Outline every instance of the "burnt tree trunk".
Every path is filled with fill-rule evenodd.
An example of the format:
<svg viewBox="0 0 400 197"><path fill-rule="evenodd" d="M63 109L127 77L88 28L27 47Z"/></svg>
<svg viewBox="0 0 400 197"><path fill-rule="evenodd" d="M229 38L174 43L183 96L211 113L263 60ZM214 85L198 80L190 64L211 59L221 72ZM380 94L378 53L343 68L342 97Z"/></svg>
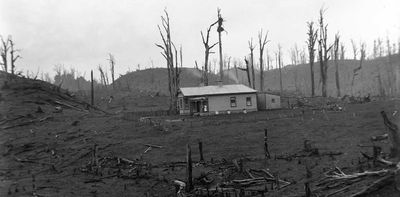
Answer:
<svg viewBox="0 0 400 197"><path fill-rule="evenodd" d="M264 66L263 57L263 53L265 46L269 41L267 41L268 33L268 31L264 38L263 39L263 34L262 29L259 34L259 39L260 55L259 59L260 63L260 90L261 92L264 91Z"/></svg>
<svg viewBox="0 0 400 197"><path fill-rule="evenodd" d="M5 72L8 72L8 51L10 47L9 44L9 40L4 40L2 36L1 39L1 43L2 41L1 45L2 44L0 53L2 61L1 64L2 65Z"/></svg>
<svg viewBox="0 0 400 197"><path fill-rule="evenodd" d="M328 63L329 58L330 60L329 51L331 50L332 46L328 46L327 39L328 37L327 26L329 26L324 23L324 16L323 18L324 11L322 8L320 11L319 26L320 24L319 38L318 43L319 45L318 50L319 48L319 53L320 67L321 75L322 89L321 87L322 95L323 97L327 97L327 81L328 75L327 76Z"/></svg>
<svg viewBox="0 0 400 197"><path fill-rule="evenodd" d="M338 64L339 58L339 35L337 34L335 35L334 48L334 55L335 73L335 78L337 93L337 97L341 97L339 75L339 68Z"/></svg>
<svg viewBox="0 0 400 197"><path fill-rule="evenodd" d="M391 151L391 156L396 159L397 162L399 162L400 158L400 133L398 125L397 125L389 120L385 112L381 110L381 114L383 118L385 126L389 129L391 137L392 146ZM395 186L398 191L400 191L400 171L398 170L396 170L394 175L395 179ZM400 164L397 164L397 168L399 165Z"/></svg>
<svg viewBox="0 0 400 197"><path fill-rule="evenodd" d="M205 86L208 86L208 76L209 58L209 54L212 52L210 51L217 43L218 45L218 42L213 44L210 47L209 43L210 33L212 27L218 23L218 21L216 21L208 27L206 37L203 34L203 32L200 32L201 34L203 44L205 48L205 58L204 67L204 71L203 76L204 74L204 78L203 82Z"/></svg>
<svg viewBox="0 0 400 197"><path fill-rule="evenodd" d="M159 32L163 42L163 45L155 44L164 51L161 53L167 62L168 80L168 88L170 95L170 104L169 109L170 113L175 114L177 111L177 99L180 80L179 81L181 69L179 69L177 54L177 50L175 46L172 41L171 36L169 16L165 9L165 17L163 16L161 17L163 30L158 25ZM176 64L174 64L174 53L172 47L174 47L175 53L175 58Z"/></svg>
<svg viewBox="0 0 400 197"><path fill-rule="evenodd" d="M255 47L252 42L252 38L248 43L249 43L250 55L250 66L252 74L251 82L252 81L251 87L254 89L255 89L255 78L254 63L254 55L253 57L254 53L253 52Z"/></svg>
<svg viewBox="0 0 400 197"><path fill-rule="evenodd" d="M217 30L219 38L219 43L218 41L219 47L219 55L220 63L219 61L220 67L220 78L221 84L223 81L223 62L222 47L221 32L225 31L224 30L224 28L222 26L224 21L220 13L220 9L218 9L218 28Z"/></svg>
<svg viewBox="0 0 400 197"><path fill-rule="evenodd" d="M15 49L14 47L15 43L13 42L11 37L9 37L8 40L10 44L10 52L11 68L11 74L15 75L15 63L18 59L19 57L20 59L20 55L18 55L14 54L20 50Z"/></svg>
<svg viewBox="0 0 400 197"><path fill-rule="evenodd" d="M282 60L281 47L282 46L278 45L278 52L277 59L279 71L279 78L280 82L279 80L280 86L280 95L282 98L283 94L283 89L282 74Z"/></svg>
<svg viewBox="0 0 400 197"><path fill-rule="evenodd" d="M385 112L386 111L381 111L381 114L383 118L385 126L389 129L391 136L392 147L391 149L392 153L391 153L393 157L399 160L400 160L400 133L398 125L397 125L390 121Z"/></svg>
<svg viewBox="0 0 400 197"><path fill-rule="evenodd" d="M93 82L94 84L93 77L93 70L91 70L91 105L94 106L94 85Z"/></svg>
<svg viewBox="0 0 400 197"><path fill-rule="evenodd" d="M252 87L250 75L250 68L249 63L246 57L245 58L246 70L248 81L249 87Z"/></svg>

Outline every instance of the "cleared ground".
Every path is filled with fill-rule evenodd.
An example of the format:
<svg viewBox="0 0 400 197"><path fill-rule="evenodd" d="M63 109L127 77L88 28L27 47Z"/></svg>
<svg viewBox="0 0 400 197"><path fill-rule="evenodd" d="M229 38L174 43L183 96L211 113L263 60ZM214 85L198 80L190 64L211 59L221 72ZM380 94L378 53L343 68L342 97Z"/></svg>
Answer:
<svg viewBox="0 0 400 197"><path fill-rule="evenodd" d="M176 196L172 180L185 180L185 160L187 144L191 145L194 164L194 179L207 173L207 178L215 181L208 186L213 189L219 183L235 179L249 178L246 173L237 172L232 164L232 160L243 161L243 169L265 169L292 184L284 188L266 193L272 196L304 196L305 164L308 163L312 172L311 189L317 190L316 184L324 177L324 173L337 166L349 175L363 170L378 170L386 167L378 165L374 167L371 162L365 162L359 151L372 155L372 147L359 147L358 145L371 145L370 136L388 134L379 111L385 110L391 119L398 123L400 100L373 101L365 104L342 104L345 110L337 112L308 108L290 110L286 109L250 113L203 117L162 116L140 121L140 117L121 111L116 114L106 114L99 110L89 108L81 102L40 82L23 79L17 79L4 85L5 75L1 76L2 87L0 98L0 140L1 148L0 171L0 196L72 196ZM333 196L349 196L380 177L371 177L351 185L348 189ZM318 148L320 155L297 156L304 151L304 140L310 140L313 148ZM370 196L398 196L390 184ZM268 136L271 159L264 160L264 129L268 129ZM200 140L203 144L205 164L197 164L199 157L197 146ZM97 149L96 156L100 167L93 168L93 150L96 143ZM378 143L386 154L390 145L387 140ZM334 188L317 192L325 195L341 188ZM159 145L163 147L149 150L145 144ZM56 110L57 105L63 108L62 113ZM331 157L323 153L339 153ZM195 186L200 188L200 181L195 181ZM141 103L141 98L136 98L135 103ZM127 158L132 163L120 161ZM38 113L38 107L42 109L43 113ZM247 192L248 197L256 193Z"/></svg>

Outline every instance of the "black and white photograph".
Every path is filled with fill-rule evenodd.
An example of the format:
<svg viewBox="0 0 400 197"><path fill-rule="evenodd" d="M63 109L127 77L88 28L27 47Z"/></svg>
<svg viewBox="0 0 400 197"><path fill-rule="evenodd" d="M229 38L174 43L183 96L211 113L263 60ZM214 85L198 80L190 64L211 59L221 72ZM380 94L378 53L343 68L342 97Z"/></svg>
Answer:
<svg viewBox="0 0 400 197"><path fill-rule="evenodd" d="M0 0L0 196L9 197L252 197L400 197L400 0L40 0Z"/></svg>

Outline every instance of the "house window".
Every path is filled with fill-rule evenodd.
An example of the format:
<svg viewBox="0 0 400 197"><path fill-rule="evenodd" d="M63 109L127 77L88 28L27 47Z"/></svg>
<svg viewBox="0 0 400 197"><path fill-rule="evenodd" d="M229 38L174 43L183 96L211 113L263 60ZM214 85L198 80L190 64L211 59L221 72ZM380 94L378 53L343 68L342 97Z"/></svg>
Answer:
<svg viewBox="0 0 400 197"><path fill-rule="evenodd" d="M272 103L275 103L275 99L273 97L271 100Z"/></svg>
<svg viewBox="0 0 400 197"><path fill-rule="evenodd" d="M182 109L183 109L183 101L182 100L184 99L180 98L179 101L179 108Z"/></svg>
<svg viewBox="0 0 400 197"><path fill-rule="evenodd" d="M236 101L236 97L230 97L230 106L233 107L237 107Z"/></svg>
<svg viewBox="0 0 400 197"><path fill-rule="evenodd" d="M246 97L246 106L252 106L252 101L251 97Z"/></svg>

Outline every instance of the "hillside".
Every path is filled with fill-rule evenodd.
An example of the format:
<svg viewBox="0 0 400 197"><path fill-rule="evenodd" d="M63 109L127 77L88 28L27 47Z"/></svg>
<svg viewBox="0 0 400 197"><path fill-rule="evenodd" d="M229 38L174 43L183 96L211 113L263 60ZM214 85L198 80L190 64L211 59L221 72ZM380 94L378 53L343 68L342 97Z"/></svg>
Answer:
<svg viewBox="0 0 400 197"><path fill-rule="evenodd" d="M124 90L134 90L156 92L160 94L168 94L168 77L166 68L154 68L132 72L122 76L116 80L117 87ZM201 82L201 71L197 69L193 68L182 68L180 81L181 87L186 87L199 86ZM210 85L217 84L219 78L216 74L209 73L208 77ZM235 82L232 78L223 82L226 84L231 84Z"/></svg>
<svg viewBox="0 0 400 197"><path fill-rule="evenodd" d="M399 88L395 86L400 70L400 55L397 54L390 57L383 57L364 61L361 69L358 73L354 80L353 91L351 86L353 75L353 70L360 65L360 60L343 60L339 61L339 71L341 91L341 96L345 95L364 96L370 94L374 96L395 96L400 93ZM127 91L137 93L144 93L150 95L168 95L168 81L166 68L149 68L151 69L140 70L121 75L115 82L118 90ZM296 95L309 96L311 95L310 69L308 64L294 65L285 66L282 70L283 88L286 94L289 92ZM201 84L201 71L194 68L182 68L181 78L180 83L182 87L197 86ZM74 79L66 75L63 80L57 79L56 86L63 81L61 87L73 91L89 91L90 83L81 78ZM245 71L238 69L224 70L224 84L230 84L237 83L248 84L247 75ZM279 91L279 69L265 71L264 78L265 90L272 91ZM335 72L335 67L333 61L328 61L328 81L327 85L328 95L336 97ZM321 87L319 63L317 61L314 66L315 86L317 95L321 95ZM218 75L213 73L209 73L209 85L216 84L219 79ZM259 71L256 69L256 89L259 89ZM102 89L100 84L96 83L96 89Z"/></svg>
<svg viewBox="0 0 400 197"><path fill-rule="evenodd" d="M353 95L357 96L361 96L369 94L374 95L379 95L394 96L397 88L393 85L398 75L400 64L400 55L392 55L392 58L385 57L364 61L361 69L354 80ZM163 68L156 68L132 72L122 76L115 82L124 89L133 89L144 90L152 92L159 92L163 94L168 94L167 89L167 70ZM297 66L289 65L282 69L283 87L284 91L295 92L300 95L309 96L311 93L310 86L310 69L308 64L295 65ZM360 65L360 60L345 60L339 62L339 71L341 91L341 95L352 95L351 84L353 76L353 70ZM200 84L201 76L201 71L193 68L183 68L181 82L181 87L197 86ZM224 80L224 84L233 83L239 83L248 84L247 75L245 71L237 69L224 70L224 75L229 77ZM264 83L266 90L275 91L279 91L279 69L265 71ZM327 87L329 96L336 96L336 88L334 75L335 69L333 61L328 61L328 83ZM314 68L316 94L320 95L321 86L319 65L316 61ZM210 73L209 78L210 84L215 84L218 79L217 75ZM256 75L256 88L259 89L259 73L257 70ZM383 90L380 90L380 82Z"/></svg>
<svg viewBox="0 0 400 197"><path fill-rule="evenodd" d="M394 96L396 92L395 81L399 75L400 61L400 55L392 55L389 61L389 57L384 57L371 60L364 60L362 67L354 81L353 95L357 96L361 96L369 94L374 95L380 95L379 84L379 77L380 79L385 96ZM290 92L297 92L297 94L308 96L311 94L310 69L309 64L301 64L296 66L288 65L282 69L283 89ZM351 85L354 69L359 66L360 62L359 60L345 60L343 61L339 61L339 72L341 91L341 95L351 95ZM273 69L275 70L266 71L264 79L265 88L268 90L279 91L279 69ZM328 61L328 79L327 88L329 96L336 96L335 73L335 67L333 61ZM317 95L321 95L321 87L319 63L317 61L314 65L315 86ZM247 76L245 71L238 70L238 79L240 83L247 84ZM237 77L234 69L226 71L232 79ZM259 89L259 71L256 74L256 88Z"/></svg>

